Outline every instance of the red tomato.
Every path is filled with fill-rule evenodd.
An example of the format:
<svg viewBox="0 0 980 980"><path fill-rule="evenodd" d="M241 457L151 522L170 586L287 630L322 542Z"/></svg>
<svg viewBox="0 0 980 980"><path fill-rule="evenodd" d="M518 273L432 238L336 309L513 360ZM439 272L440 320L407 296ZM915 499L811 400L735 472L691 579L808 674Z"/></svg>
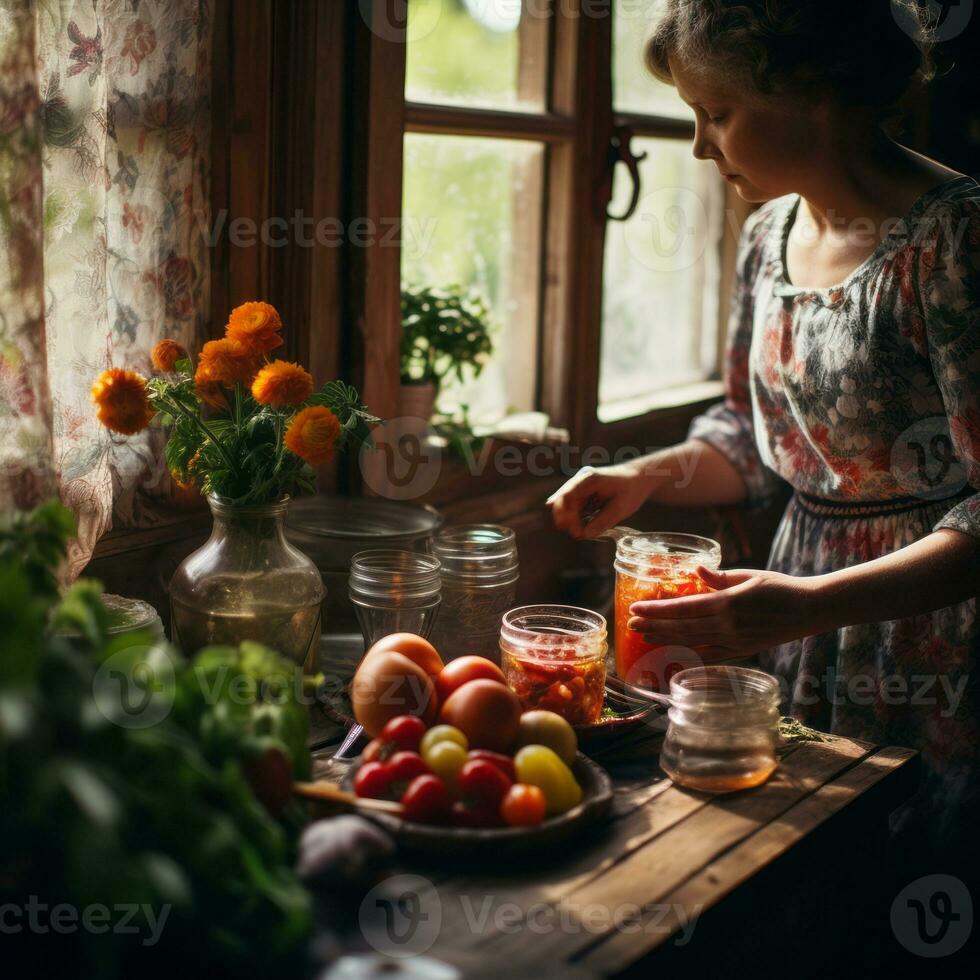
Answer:
<svg viewBox="0 0 980 980"><path fill-rule="evenodd" d="M368 798L381 799L387 795L392 782L389 766L385 763L374 761L363 764L358 770L354 778L353 785L354 791L357 796Z"/></svg>
<svg viewBox="0 0 980 980"><path fill-rule="evenodd" d="M422 637L411 633L401 632L388 635L374 643L366 652L365 659L377 652L396 652L406 657L424 670L426 674L433 677L441 672L444 664L434 646Z"/></svg>
<svg viewBox="0 0 980 980"><path fill-rule="evenodd" d="M417 822L426 823L438 822L448 816L450 811L450 799L448 791L442 780L431 774L423 774L412 780L401 797L401 802L405 809L405 819Z"/></svg>
<svg viewBox="0 0 980 980"><path fill-rule="evenodd" d="M508 751L516 741L519 730L522 708L520 700L507 686L485 678L478 678L462 685L440 706L440 721L460 729L467 737L469 746L500 752Z"/></svg>
<svg viewBox="0 0 980 980"><path fill-rule="evenodd" d="M516 771L514 762L512 758L506 755L499 753L481 749L473 750L468 753L468 760L484 760L490 762L503 772L513 783L517 780Z"/></svg>
<svg viewBox="0 0 980 980"><path fill-rule="evenodd" d="M483 678L496 681L502 684L506 683L505 678L500 668L487 658L474 655L459 657L447 664L434 679L440 705L457 689L463 684L471 680Z"/></svg>
<svg viewBox="0 0 980 980"><path fill-rule="evenodd" d="M418 753L406 751L400 751L393 754L386 764L392 784L407 784L419 776L432 773L432 772Z"/></svg>
<svg viewBox="0 0 980 980"><path fill-rule="evenodd" d="M494 763L481 759L466 762L460 773L459 780L460 792L466 799L478 805L482 804L494 808L498 807L513 783Z"/></svg>
<svg viewBox="0 0 980 980"><path fill-rule="evenodd" d="M518 783L510 787L501 804L501 814L505 823L510 826L535 826L541 823L544 819L546 811L546 799L541 789L537 786Z"/></svg>
<svg viewBox="0 0 980 980"><path fill-rule="evenodd" d="M384 741L392 743L400 750L418 751L421 740L427 729L424 721L416 715L402 715L389 720L382 729L380 737Z"/></svg>
<svg viewBox="0 0 980 980"><path fill-rule="evenodd" d="M502 822L499 812L499 808L484 804L472 805L465 801L460 800L452 803L451 814L452 824L459 826L477 828L495 827L500 826Z"/></svg>

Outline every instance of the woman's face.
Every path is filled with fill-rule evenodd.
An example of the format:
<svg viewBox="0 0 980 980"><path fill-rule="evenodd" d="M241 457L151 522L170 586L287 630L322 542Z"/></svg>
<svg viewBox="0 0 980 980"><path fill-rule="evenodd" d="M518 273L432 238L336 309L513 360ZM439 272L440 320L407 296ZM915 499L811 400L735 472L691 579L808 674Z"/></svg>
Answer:
<svg viewBox="0 0 980 980"><path fill-rule="evenodd" d="M822 140L823 122L816 110L801 103L762 96L740 83L722 83L671 58L670 67L679 95L696 113L696 130L693 152L696 158L714 161L720 173L732 184L743 200L761 202L802 190L808 171L812 173L817 148Z"/></svg>

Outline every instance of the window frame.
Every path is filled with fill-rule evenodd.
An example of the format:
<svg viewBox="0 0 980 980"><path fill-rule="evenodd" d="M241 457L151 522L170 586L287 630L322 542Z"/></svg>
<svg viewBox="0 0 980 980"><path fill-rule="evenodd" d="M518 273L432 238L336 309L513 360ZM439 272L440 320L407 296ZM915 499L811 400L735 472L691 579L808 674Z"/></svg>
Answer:
<svg viewBox="0 0 980 980"><path fill-rule="evenodd" d="M381 202L400 213L402 148L405 133L529 140L545 144L539 319L539 358L536 407L549 414L552 425L568 428L575 447L661 446L684 439L690 419L721 395L721 358L734 249L726 226L723 245L718 364L714 385L701 386L698 399L655 408L640 415L606 423L599 420L598 401L606 209L613 182L608 148L616 127L629 126L637 137L693 141L694 121L614 111L612 81L612 5L591 3L588 15L577 5L556 2L548 19L550 65L543 111L501 110L414 102L405 99L405 32L393 30L387 0L370 0L355 19L356 55L367 59L367 68L358 72L363 97L355 103L355 112L366 112L370 120L353 151L354 174L364 166L363 196L354 200L357 211L370 217L385 212ZM365 249L355 259L354 303L360 305L359 333L362 347L368 347L364 323L372 323L370 345L381 345L382 353L360 359L357 373L367 401L383 418L395 414L398 372L400 248ZM450 504L469 482L459 471L462 464L443 466L445 472L426 501ZM500 492L503 484L484 476L478 493ZM371 159L385 160L385 180L372 179ZM377 17L385 30L370 31L369 16ZM367 281L386 285L362 295Z"/></svg>

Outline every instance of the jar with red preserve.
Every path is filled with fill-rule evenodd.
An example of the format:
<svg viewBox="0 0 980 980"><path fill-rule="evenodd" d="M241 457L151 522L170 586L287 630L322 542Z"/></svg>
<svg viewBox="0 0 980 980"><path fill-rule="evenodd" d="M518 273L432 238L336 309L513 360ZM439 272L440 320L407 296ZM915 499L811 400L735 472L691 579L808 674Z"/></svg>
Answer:
<svg viewBox="0 0 980 980"><path fill-rule="evenodd" d="M606 621L603 616L582 608L556 605L533 605L510 610L503 617L500 634L501 665L508 685L517 695L525 710L542 709L558 713L573 725L592 724L600 720L604 699L608 643Z"/></svg>
<svg viewBox="0 0 980 980"><path fill-rule="evenodd" d="M618 676L629 683L655 690L666 691L673 672L699 664L697 650L658 644L655 637L628 629L630 606L637 601L658 600L705 593L713 591L696 573L698 565L714 570L720 568L721 546L711 539L694 535L658 532L647 533L631 532L618 538L615 563L616 577L615 618L615 663Z"/></svg>

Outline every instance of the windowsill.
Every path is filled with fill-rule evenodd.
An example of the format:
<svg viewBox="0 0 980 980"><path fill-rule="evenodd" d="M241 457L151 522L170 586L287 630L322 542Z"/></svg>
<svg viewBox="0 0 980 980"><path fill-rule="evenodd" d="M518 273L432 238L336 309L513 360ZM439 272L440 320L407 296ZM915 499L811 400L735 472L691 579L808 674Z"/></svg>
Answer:
<svg viewBox="0 0 980 980"><path fill-rule="evenodd" d="M658 410L678 407L719 397L724 394L724 383L720 380L708 380L666 388L657 393L619 402L605 409L601 407L597 412L600 423L613 423L639 417Z"/></svg>

